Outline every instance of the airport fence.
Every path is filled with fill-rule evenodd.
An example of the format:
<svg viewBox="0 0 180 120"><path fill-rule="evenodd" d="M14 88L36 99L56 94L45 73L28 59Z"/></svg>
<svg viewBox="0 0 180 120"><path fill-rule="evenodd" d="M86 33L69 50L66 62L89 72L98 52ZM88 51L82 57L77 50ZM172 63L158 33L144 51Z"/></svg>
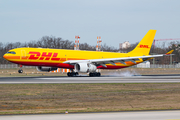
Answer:
<svg viewBox="0 0 180 120"><path fill-rule="evenodd" d="M150 65L150 68L180 68L180 65L179 64L175 65L165 65L155 64L153 65L154 64Z"/></svg>
<svg viewBox="0 0 180 120"><path fill-rule="evenodd" d="M152 65L140 64L142 65L131 66L134 68L180 68L180 64L179 64L173 65L175 64L171 65L159 64L150 64Z"/></svg>
<svg viewBox="0 0 180 120"><path fill-rule="evenodd" d="M147 64L142 64L142 65L137 67L137 65L130 67L133 68L180 68L180 64L172 65L166 65L156 64L152 64L149 66L145 65ZM19 68L19 65L15 64L0 64L0 69L16 68ZM36 68L36 66L21 66L24 68Z"/></svg>
<svg viewBox="0 0 180 120"><path fill-rule="evenodd" d="M0 64L0 69L4 69L13 68L19 68L19 65L17 64ZM35 68L35 66L22 66L22 68Z"/></svg>

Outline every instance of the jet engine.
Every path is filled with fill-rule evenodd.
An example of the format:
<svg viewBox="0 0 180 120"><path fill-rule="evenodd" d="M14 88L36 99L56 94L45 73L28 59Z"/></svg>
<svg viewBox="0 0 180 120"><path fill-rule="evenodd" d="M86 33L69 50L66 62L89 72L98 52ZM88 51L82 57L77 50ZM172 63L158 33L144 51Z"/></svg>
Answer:
<svg viewBox="0 0 180 120"><path fill-rule="evenodd" d="M93 64L87 63L78 63L74 65L75 71L78 72L86 72L84 73L92 72L96 72L97 67Z"/></svg>
<svg viewBox="0 0 180 120"><path fill-rule="evenodd" d="M38 71L44 71L49 72L50 71L57 70L57 67L46 67L42 66L38 66L36 67Z"/></svg>

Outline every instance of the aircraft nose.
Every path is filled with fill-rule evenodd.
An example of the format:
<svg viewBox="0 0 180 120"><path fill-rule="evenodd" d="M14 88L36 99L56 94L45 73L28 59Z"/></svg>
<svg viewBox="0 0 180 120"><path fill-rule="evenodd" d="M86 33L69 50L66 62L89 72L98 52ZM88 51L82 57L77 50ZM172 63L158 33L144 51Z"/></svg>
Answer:
<svg viewBox="0 0 180 120"><path fill-rule="evenodd" d="M7 55L5 53L3 56L4 59L7 59Z"/></svg>

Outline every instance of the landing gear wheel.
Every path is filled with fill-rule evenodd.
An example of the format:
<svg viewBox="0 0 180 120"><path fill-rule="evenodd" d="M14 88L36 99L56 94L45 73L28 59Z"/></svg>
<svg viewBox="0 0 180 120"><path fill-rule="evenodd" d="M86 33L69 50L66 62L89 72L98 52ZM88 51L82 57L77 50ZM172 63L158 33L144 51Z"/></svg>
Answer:
<svg viewBox="0 0 180 120"><path fill-rule="evenodd" d="M70 77L70 72L69 73L68 71L67 76Z"/></svg>
<svg viewBox="0 0 180 120"><path fill-rule="evenodd" d="M95 72L93 73L89 73L89 76L92 77L97 76L97 77L101 76L101 73L99 72Z"/></svg>
<svg viewBox="0 0 180 120"><path fill-rule="evenodd" d="M73 76L72 72L68 72L67 75L68 77L72 77Z"/></svg>
<svg viewBox="0 0 180 120"><path fill-rule="evenodd" d="M68 72L67 75L69 77L71 77L79 75L79 73L77 72Z"/></svg>
<svg viewBox="0 0 180 120"><path fill-rule="evenodd" d="M23 73L23 71L24 70L20 69L19 68L18 73Z"/></svg>
<svg viewBox="0 0 180 120"><path fill-rule="evenodd" d="M75 72L75 76L79 75L79 73L77 72Z"/></svg>
<svg viewBox="0 0 180 120"><path fill-rule="evenodd" d="M101 76L101 73L99 72L97 72L97 76Z"/></svg>
<svg viewBox="0 0 180 120"><path fill-rule="evenodd" d="M93 73L89 73L89 76L92 77L95 75Z"/></svg>

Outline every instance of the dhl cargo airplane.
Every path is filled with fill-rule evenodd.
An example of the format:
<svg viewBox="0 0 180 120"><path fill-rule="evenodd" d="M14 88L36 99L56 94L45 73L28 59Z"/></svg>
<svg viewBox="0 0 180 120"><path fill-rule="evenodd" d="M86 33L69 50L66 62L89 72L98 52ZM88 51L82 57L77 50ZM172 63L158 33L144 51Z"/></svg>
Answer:
<svg viewBox="0 0 180 120"><path fill-rule="evenodd" d="M64 68L69 69L72 71L67 73L68 76L74 76L78 75L78 71L79 72L89 73L89 76L101 76L100 72L96 72L98 68L99 69L119 69L124 68L138 64L151 59L155 57L159 57L167 55L169 55L174 51L172 50L165 54L153 55L149 55L150 50L155 36L156 30L149 30L142 40L138 44L135 49L128 53L123 53L92 51L70 50L60 49L38 48L28 48L30 47L22 48L18 48L10 50L3 56L5 59L13 63L15 63L20 65L37 66L38 71L48 71L57 70L57 68ZM21 73L23 72L21 68L18 72Z"/></svg>

